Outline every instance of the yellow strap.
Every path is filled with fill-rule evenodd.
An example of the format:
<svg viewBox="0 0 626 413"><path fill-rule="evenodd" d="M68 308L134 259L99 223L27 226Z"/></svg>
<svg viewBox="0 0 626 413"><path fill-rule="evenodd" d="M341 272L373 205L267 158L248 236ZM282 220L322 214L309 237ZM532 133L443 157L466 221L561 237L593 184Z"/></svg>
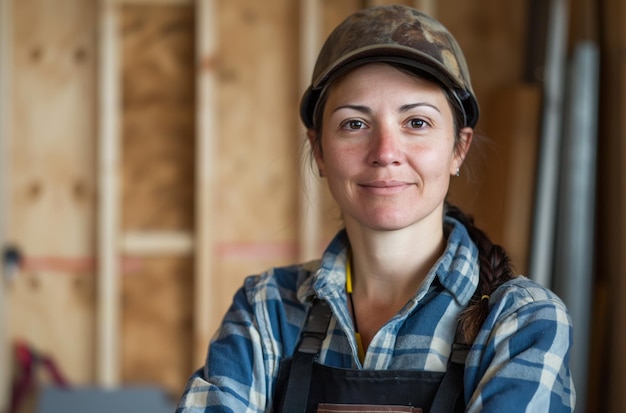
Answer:
<svg viewBox="0 0 626 413"><path fill-rule="evenodd" d="M360 333L359 332L355 332L355 338L357 343L358 355L360 362L363 363L365 357L363 345Z"/></svg>
<svg viewBox="0 0 626 413"><path fill-rule="evenodd" d="M352 291L352 286L351 263L351 254L349 254L347 258L346 265L346 291L351 297ZM355 331L355 337L357 345L358 355L360 362L363 363L365 356L364 348L360 333L357 331ZM357 316L353 314L353 318Z"/></svg>
<svg viewBox="0 0 626 413"><path fill-rule="evenodd" d="M352 288L351 261L351 254L349 254L347 258L346 267L346 290L347 294L352 294Z"/></svg>

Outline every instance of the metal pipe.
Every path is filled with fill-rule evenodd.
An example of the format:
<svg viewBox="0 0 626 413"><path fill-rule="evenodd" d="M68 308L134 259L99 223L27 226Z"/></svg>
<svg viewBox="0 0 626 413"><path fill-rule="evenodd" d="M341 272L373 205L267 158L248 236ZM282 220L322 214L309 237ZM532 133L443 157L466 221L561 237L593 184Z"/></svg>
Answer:
<svg viewBox="0 0 626 413"><path fill-rule="evenodd" d="M541 135L539 146L536 192L535 196L533 226L531 238L529 266L529 276L546 287L551 287L552 277L558 183L558 169L562 129L563 97L566 56L567 24L569 4L568 0L552 0L550 7L547 45L546 54L543 112Z"/></svg>
<svg viewBox="0 0 626 413"><path fill-rule="evenodd" d="M596 167L599 72L599 49L592 41L585 41L577 44L574 49L568 88L569 94L563 140L563 152L560 186L559 207L555 253L554 291L563 299L569 310L574 327L573 345L570 364L577 395L577 405L585 407L586 403L589 349L590 345L590 315L592 311L592 283L593 275Z"/></svg>

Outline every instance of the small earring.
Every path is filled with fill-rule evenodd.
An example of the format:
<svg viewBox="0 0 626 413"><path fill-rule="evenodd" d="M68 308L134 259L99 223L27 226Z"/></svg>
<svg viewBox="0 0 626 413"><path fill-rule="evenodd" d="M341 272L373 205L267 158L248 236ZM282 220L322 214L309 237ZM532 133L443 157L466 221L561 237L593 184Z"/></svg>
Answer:
<svg viewBox="0 0 626 413"><path fill-rule="evenodd" d="M456 177L460 176L460 169L458 166L456 170L455 176L458 176Z"/></svg>
<svg viewBox="0 0 626 413"><path fill-rule="evenodd" d="M319 178L320 177L324 177L324 175L321 169L318 169Z"/></svg>

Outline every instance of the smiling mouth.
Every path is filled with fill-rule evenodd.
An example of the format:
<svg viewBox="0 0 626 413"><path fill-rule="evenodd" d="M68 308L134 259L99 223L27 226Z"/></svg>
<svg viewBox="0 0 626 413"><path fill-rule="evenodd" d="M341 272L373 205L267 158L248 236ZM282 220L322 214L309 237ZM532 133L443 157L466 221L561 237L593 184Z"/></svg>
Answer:
<svg viewBox="0 0 626 413"><path fill-rule="evenodd" d="M361 186L371 188L378 188L382 189L389 188L396 188L403 187L411 185L410 184L406 182L396 181L374 181L376 182L371 182L363 184L361 184Z"/></svg>
<svg viewBox="0 0 626 413"><path fill-rule="evenodd" d="M402 193L411 187L413 185L411 183L398 181L377 181L365 183L360 185L365 192L375 196L391 196Z"/></svg>

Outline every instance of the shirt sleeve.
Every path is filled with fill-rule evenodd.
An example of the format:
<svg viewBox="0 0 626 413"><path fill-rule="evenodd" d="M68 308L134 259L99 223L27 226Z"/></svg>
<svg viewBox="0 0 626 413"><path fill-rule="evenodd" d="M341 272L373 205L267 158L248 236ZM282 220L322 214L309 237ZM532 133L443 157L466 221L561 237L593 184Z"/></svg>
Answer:
<svg viewBox="0 0 626 413"><path fill-rule="evenodd" d="M572 323L566 308L562 301L548 290L536 286L512 289L498 298L482 328L470 353L465 377L467 412L572 412L575 404L575 394L569 366L570 349L572 344Z"/></svg>
<svg viewBox="0 0 626 413"><path fill-rule="evenodd" d="M236 412L264 412L267 399L268 379L265 372L262 342L251 304L248 300L244 288L237 292L217 334L211 342L205 365L191 376L180 400L176 412L181 413Z"/></svg>

